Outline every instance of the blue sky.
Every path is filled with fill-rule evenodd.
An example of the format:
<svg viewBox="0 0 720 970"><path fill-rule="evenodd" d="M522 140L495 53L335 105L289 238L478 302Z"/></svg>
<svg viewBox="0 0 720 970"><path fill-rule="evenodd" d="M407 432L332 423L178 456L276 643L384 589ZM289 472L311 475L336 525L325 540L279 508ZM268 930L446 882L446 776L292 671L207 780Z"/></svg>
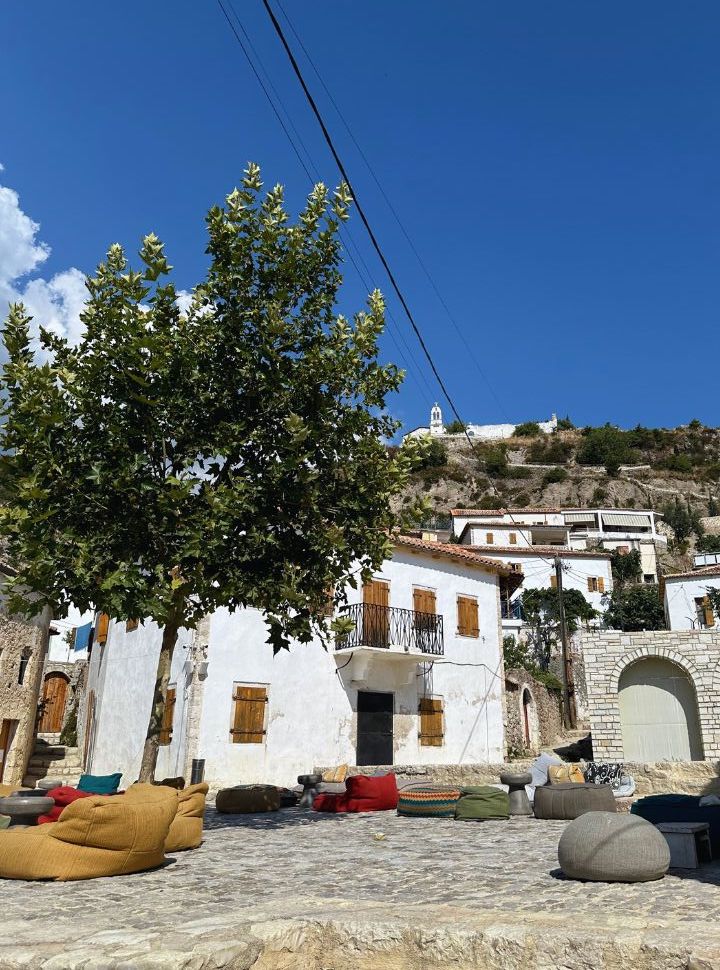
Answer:
<svg viewBox="0 0 720 970"><path fill-rule="evenodd" d="M716 384L720 202L720 6L714 2L505 3L282 0L292 20L385 188L481 367L469 355L308 65L303 63L361 197L463 416L478 423L569 415L578 423L673 425L695 418L720 425ZM124 5L7 0L0 13L2 135L0 139L0 300L26 294L39 312L55 313L59 330L78 306L78 271L89 272L114 240L135 251L142 235L152 229L165 240L178 287L191 288L206 266L203 213L232 188L249 158L262 164L266 184L281 181L295 210L309 185L214 0L128 0ZM235 0L235 7L324 181L335 184L339 177L258 0ZM440 396L356 217L351 232L404 337L398 339L411 373L391 408L409 426L426 423L431 400ZM342 309L359 309L366 290L348 263ZM385 358L399 360L391 335L382 340Z"/></svg>

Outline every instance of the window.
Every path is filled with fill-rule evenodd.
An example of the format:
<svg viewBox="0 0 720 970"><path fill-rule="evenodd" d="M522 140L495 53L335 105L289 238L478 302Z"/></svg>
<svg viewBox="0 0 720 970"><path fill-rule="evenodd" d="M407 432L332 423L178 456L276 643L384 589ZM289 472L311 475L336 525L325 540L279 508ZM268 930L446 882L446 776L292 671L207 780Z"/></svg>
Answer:
<svg viewBox="0 0 720 970"><path fill-rule="evenodd" d="M655 574L643 574L643 582L646 584L655 584L656 580Z"/></svg>
<svg viewBox="0 0 720 970"><path fill-rule="evenodd" d="M550 576L550 585L552 589L556 589L557 587L557 576L553 574L553 575Z"/></svg>
<svg viewBox="0 0 720 970"><path fill-rule="evenodd" d="M158 741L159 745L169 745L172 739L174 714L176 699L176 685L170 685L167 687L163 715Z"/></svg>
<svg viewBox="0 0 720 970"><path fill-rule="evenodd" d="M494 543L494 535L492 532L488 532L487 534L486 532L486 544L491 545Z"/></svg>
<svg viewBox="0 0 720 970"><path fill-rule="evenodd" d="M230 730L232 743L255 744L263 744L266 733L266 714L268 701L267 686L250 686L235 684L232 697L234 706L232 726Z"/></svg>
<svg viewBox="0 0 720 970"><path fill-rule="evenodd" d="M139 625L139 619L127 619L125 627L127 632L131 632L137 629Z"/></svg>
<svg viewBox="0 0 720 970"><path fill-rule="evenodd" d="M419 740L421 746L443 746L444 733L443 702L440 698L422 697L419 702Z"/></svg>
<svg viewBox="0 0 720 970"><path fill-rule="evenodd" d="M715 623L714 613L708 596L695 598L695 604L698 621L701 626L706 628L713 627Z"/></svg>
<svg viewBox="0 0 720 970"><path fill-rule="evenodd" d="M436 614L436 593L432 590L414 587L413 590L413 610L417 613Z"/></svg>
<svg viewBox="0 0 720 970"><path fill-rule="evenodd" d="M30 659L30 652L26 649L21 656L18 671L18 686L23 686L27 669Z"/></svg>
<svg viewBox="0 0 720 970"><path fill-rule="evenodd" d="M104 613L100 613L97 618L95 630L94 642L103 645L107 640L110 618L108 614Z"/></svg>
<svg viewBox="0 0 720 970"><path fill-rule="evenodd" d="M511 532L510 534L509 532L509 544L512 545L516 545L517 543L517 535L515 532Z"/></svg>
<svg viewBox="0 0 720 970"><path fill-rule="evenodd" d="M458 635L477 638L479 635L478 605L476 597L458 596L457 601L458 625Z"/></svg>
<svg viewBox="0 0 720 970"><path fill-rule="evenodd" d="M617 547L617 552L622 555L627 555L630 551L630 547L627 545L621 545Z"/></svg>
<svg viewBox="0 0 720 970"><path fill-rule="evenodd" d="M604 577L588 577L587 582L588 592L595 592L604 593L605 589L604 581Z"/></svg>

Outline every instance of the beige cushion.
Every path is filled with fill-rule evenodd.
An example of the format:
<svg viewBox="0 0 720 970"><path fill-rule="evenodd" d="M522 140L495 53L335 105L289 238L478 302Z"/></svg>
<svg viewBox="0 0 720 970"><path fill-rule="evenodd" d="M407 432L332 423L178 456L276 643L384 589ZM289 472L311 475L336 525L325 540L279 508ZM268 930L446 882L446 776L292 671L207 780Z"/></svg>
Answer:
<svg viewBox="0 0 720 970"><path fill-rule="evenodd" d="M560 766L550 766L548 769L548 779L550 784L554 784L575 783L582 784L586 781L580 764L565 764Z"/></svg>

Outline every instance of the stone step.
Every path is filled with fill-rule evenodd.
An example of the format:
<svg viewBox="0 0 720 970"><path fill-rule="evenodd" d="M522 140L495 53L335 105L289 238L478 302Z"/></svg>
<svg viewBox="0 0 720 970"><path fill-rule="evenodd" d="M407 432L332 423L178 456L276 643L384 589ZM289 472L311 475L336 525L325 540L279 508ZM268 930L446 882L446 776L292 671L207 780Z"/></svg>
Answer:
<svg viewBox="0 0 720 970"><path fill-rule="evenodd" d="M79 754L79 748L66 746L58 744L56 745L50 745L36 746L33 752L33 756L45 758L61 758L67 756L71 757Z"/></svg>

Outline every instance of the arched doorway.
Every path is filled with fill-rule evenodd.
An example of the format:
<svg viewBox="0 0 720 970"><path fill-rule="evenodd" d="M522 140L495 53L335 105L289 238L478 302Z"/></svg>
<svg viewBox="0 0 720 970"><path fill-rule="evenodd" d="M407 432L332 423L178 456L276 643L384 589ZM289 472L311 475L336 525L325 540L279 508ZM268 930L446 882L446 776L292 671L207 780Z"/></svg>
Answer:
<svg viewBox="0 0 720 970"><path fill-rule="evenodd" d="M531 714L532 698L529 690L525 688L522 694L522 723L525 746L528 749L532 747Z"/></svg>
<svg viewBox="0 0 720 970"><path fill-rule="evenodd" d="M638 762L702 760L703 754L697 703L694 687L687 673L678 665L664 658L650 657L632 664L623 671L618 684L620 717L625 760Z"/></svg>
<svg viewBox="0 0 720 970"><path fill-rule="evenodd" d="M65 674L58 672L51 672L45 677L43 689L41 716L38 728L38 733L58 733L62 730L69 679Z"/></svg>

